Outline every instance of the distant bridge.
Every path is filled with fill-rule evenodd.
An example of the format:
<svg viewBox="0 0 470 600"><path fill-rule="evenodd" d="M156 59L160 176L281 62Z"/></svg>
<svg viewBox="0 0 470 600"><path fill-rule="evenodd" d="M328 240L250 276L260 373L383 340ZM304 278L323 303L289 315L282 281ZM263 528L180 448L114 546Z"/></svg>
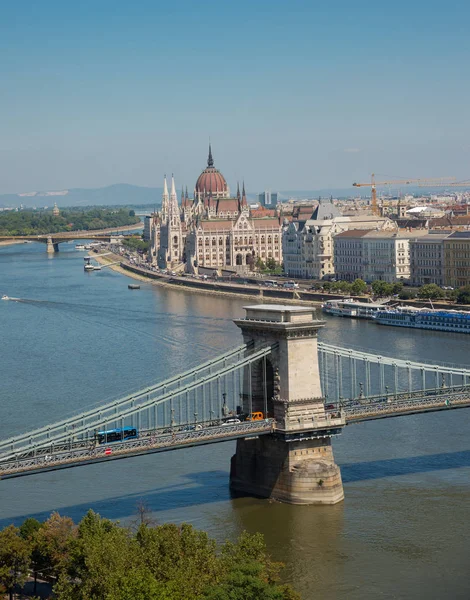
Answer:
<svg viewBox="0 0 470 600"><path fill-rule="evenodd" d="M0 241L10 241L39 242L47 245L47 251L51 253L58 251L58 246L60 243L69 242L73 240L94 240L98 241L109 242L111 238L116 236L134 232L143 228L143 223L136 223L136 224L124 226L116 228L108 228L100 230L96 230L61 232L46 234L19 236L0 236Z"/></svg>
<svg viewBox="0 0 470 600"><path fill-rule="evenodd" d="M317 342L316 332L324 323L313 319L313 309L305 307L258 305L247 308L247 318L235 321L243 331L245 343L197 367L104 405L97 406L73 417L0 441L0 477L4 479L28 474L230 440L237 440L237 452L232 461L231 483L233 488L298 503L335 503L343 498L341 479L331 450L331 438L340 434L345 425L378 419L470 407L470 369L459 365L431 364L394 358ZM124 435L126 427L136 430L136 435L128 439ZM117 441L106 439L109 431L119 432ZM242 415L251 415L260 420L242 420Z"/></svg>

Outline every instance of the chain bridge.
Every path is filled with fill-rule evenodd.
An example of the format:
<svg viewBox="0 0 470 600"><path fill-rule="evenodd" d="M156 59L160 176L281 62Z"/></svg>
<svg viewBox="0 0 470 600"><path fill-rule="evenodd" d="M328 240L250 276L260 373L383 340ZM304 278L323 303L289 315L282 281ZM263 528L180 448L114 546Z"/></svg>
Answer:
<svg viewBox="0 0 470 600"><path fill-rule="evenodd" d="M320 503L332 504L344 498L340 471L334 460L331 442L348 425L365 421L470 406L470 369L459 365L422 363L372 354L360 349L345 348L317 342L318 329L325 323L314 318L315 311L310 307L257 305L246 307L246 317L235 321L242 331L244 343L201 365L119 399L0 442L0 478L4 479L58 469L231 440L237 440L236 454L232 457L230 483L233 490L300 504Z"/></svg>

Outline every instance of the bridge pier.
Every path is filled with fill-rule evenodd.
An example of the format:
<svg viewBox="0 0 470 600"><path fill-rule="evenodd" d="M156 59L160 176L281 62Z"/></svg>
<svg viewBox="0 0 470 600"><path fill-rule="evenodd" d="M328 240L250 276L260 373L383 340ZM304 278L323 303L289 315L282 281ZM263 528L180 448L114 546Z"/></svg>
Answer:
<svg viewBox="0 0 470 600"><path fill-rule="evenodd" d="M48 236L47 241L47 253L51 254L59 251L59 244L53 241L51 236Z"/></svg>
<svg viewBox="0 0 470 600"><path fill-rule="evenodd" d="M340 413L326 413L321 388L318 360L317 337L318 330L324 323L313 318L313 308L305 307L273 305L246 306L246 318L234 321L241 328L245 343L254 343L255 349L269 345L273 347L269 362L245 369L243 407L244 412L263 411L276 419L276 430L271 434L252 439L237 440L236 452L231 461L230 485L233 491L271 498L294 504L334 504L343 500L344 496L340 470L334 459L330 437L340 434L346 422Z"/></svg>

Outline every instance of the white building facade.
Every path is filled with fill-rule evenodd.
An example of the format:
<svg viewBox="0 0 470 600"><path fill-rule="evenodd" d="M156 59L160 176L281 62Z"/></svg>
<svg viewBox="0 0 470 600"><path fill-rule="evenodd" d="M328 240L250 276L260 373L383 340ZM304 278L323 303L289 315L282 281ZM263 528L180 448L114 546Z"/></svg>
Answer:
<svg viewBox="0 0 470 600"><path fill-rule="evenodd" d="M337 234L334 239L335 271L337 279L349 281L359 278L367 282L371 282L375 280L380 280L390 283L394 283L398 281L410 281L411 274L410 265L410 239L414 234L407 232L379 231L350 231Z"/></svg>
<svg viewBox="0 0 470 600"><path fill-rule="evenodd" d="M323 201L315 209L311 218L305 221L292 221L285 226L283 232L283 248L284 270L287 275L292 277L322 279L332 277L335 273L333 241L336 235L351 229L360 230L376 229L382 231L395 230L395 224L387 217L371 216L362 216L354 217L342 216L337 207L330 202Z"/></svg>

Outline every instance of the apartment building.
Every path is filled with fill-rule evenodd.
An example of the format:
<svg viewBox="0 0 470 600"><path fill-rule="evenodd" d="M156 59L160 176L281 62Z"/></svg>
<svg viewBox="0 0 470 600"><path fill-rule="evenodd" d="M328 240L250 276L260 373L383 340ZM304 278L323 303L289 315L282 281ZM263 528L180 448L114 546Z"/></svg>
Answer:
<svg viewBox="0 0 470 600"><path fill-rule="evenodd" d="M470 285L470 231L457 231L446 237L443 241L444 271L444 284L455 288Z"/></svg>
<svg viewBox="0 0 470 600"><path fill-rule="evenodd" d="M369 230L365 231L356 231L351 230L334 235L334 266L336 277L341 280L352 281L357 278L370 282L376 280L381 280L391 283L410 280L410 238L412 234L407 232Z"/></svg>

